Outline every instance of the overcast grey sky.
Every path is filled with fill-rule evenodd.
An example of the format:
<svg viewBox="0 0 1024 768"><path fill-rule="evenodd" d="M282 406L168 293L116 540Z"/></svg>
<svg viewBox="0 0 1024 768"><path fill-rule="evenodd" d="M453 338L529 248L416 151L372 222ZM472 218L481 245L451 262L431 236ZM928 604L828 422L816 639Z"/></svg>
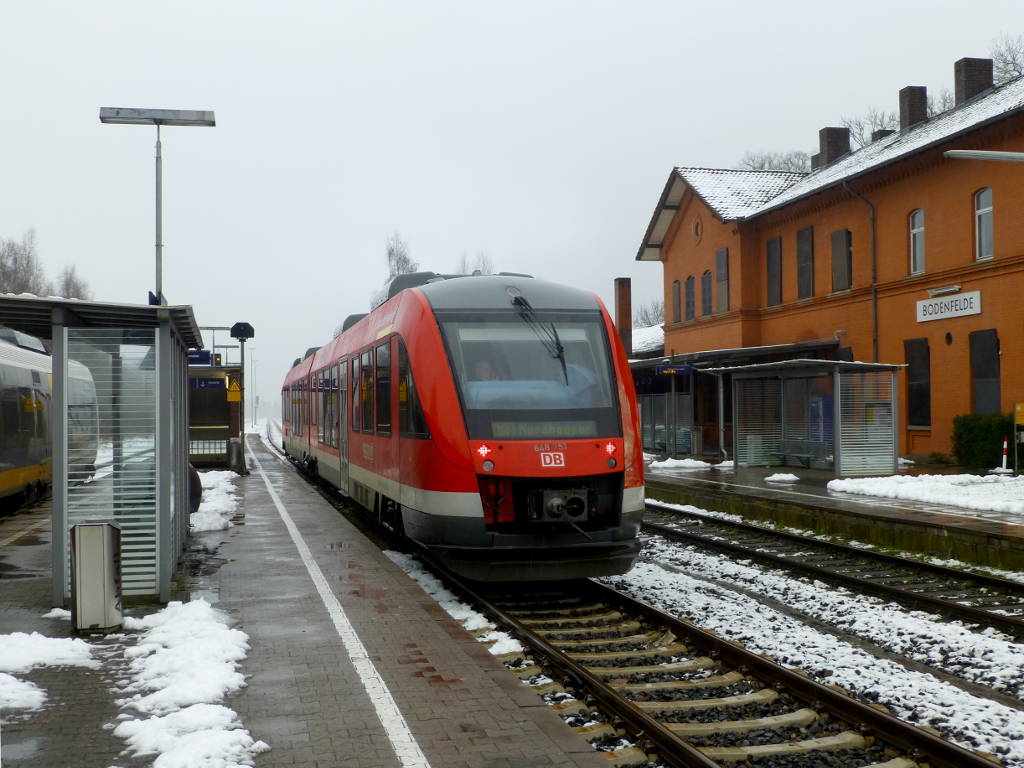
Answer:
<svg viewBox="0 0 1024 768"><path fill-rule="evenodd" d="M900 87L952 88L952 62L963 56L986 56L998 34L1024 32L1021 0L806 2L475 2L183 1L3 2L0 17L4 107L0 116L0 237L16 237L33 227L48 276L73 263L99 300L142 302L154 283L154 128L99 124L100 106L214 109L218 127L164 129L164 291L171 302L193 304L200 325L229 325L242 319L254 325L255 383L268 413L290 362L307 347L324 343L345 315L363 311L385 276L384 241L397 230L423 269L453 271L462 253L485 252L499 270L519 271L597 291L611 307L613 277L632 276L635 305L661 296L661 266L633 261L652 211L673 164L732 167L747 149L815 151L818 129L877 106L895 110Z"/></svg>

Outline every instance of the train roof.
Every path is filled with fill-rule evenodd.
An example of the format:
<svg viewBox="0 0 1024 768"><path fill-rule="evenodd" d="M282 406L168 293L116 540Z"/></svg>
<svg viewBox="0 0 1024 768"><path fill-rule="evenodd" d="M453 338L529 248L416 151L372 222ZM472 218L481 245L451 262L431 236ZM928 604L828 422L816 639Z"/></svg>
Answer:
<svg viewBox="0 0 1024 768"><path fill-rule="evenodd" d="M524 297L535 310L598 310L601 306L593 293L582 289L520 275L498 274L497 275L463 276L433 281L417 287L427 299L433 310L471 310L484 308L491 309L504 307L513 308L512 300L518 296Z"/></svg>

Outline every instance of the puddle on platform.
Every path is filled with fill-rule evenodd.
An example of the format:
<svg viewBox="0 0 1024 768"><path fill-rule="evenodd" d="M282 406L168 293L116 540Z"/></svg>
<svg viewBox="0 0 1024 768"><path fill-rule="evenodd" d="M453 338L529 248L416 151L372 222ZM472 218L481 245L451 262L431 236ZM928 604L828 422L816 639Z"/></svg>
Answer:
<svg viewBox="0 0 1024 768"><path fill-rule="evenodd" d="M26 764L32 764L39 751L40 746L38 738L28 738L21 741L13 742L5 739L2 748L3 750L2 755L4 760L9 761L26 761Z"/></svg>

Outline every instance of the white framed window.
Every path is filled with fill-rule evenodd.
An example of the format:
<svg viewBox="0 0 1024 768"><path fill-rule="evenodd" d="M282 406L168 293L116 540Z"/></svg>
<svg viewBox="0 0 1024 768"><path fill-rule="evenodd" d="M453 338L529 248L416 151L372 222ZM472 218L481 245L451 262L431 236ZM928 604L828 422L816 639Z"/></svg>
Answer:
<svg viewBox="0 0 1024 768"><path fill-rule="evenodd" d="M984 188L975 193L974 198L975 257L978 261L992 258L994 253L993 242L993 197L991 188Z"/></svg>
<svg viewBox="0 0 1024 768"><path fill-rule="evenodd" d="M908 216L909 232L910 275L922 274L925 270L925 218L923 209L917 209Z"/></svg>

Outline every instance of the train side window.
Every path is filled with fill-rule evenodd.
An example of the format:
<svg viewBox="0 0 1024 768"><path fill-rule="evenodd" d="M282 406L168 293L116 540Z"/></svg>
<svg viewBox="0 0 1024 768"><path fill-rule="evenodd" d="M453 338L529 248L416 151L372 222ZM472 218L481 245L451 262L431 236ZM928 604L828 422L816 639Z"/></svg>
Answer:
<svg viewBox="0 0 1024 768"><path fill-rule="evenodd" d="M335 448L339 448L339 437L341 417L344 402L342 395L344 388L342 383L345 371L345 364L332 366L332 399L331 440L330 445Z"/></svg>
<svg viewBox="0 0 1024 768"><path fill-rule="evenodd" d="M375 353L376 426L376 434L390 437L392 431L391 420L391 381L390 340L376 346Z"/></svg>
<svg viewBox="0 0 1024 768"><path fill-rule="evenodd" d="M399 429L401 437L426 438L430 437L416 389L406 348L402 338L398 336L398 395Z"/></svg>
<svg viewBox="0 0 1024 768"><path fill-rule="evenodd" d="M353 432L360 431L360 403L359 398L360 394L359 381L359 357L355 355L352 359L351 389L352 395L351 422L351 428Z"/></svg>
<svg viewBox="0 0 1024 768"><path fill-rule="evenodd" d="M374 424L373 399L373 372L371 350L368 349L361 354L360 387L361 419L362 432L372 435Z"/></svg>

